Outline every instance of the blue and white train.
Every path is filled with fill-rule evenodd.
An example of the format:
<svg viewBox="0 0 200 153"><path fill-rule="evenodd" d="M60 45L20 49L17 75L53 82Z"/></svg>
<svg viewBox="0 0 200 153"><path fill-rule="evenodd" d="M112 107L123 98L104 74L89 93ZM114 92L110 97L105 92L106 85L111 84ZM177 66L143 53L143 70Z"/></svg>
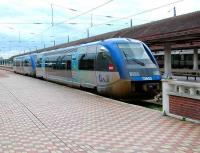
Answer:
<svg viewBox="0 0 200 153"><path fill-rule="evenodd" d="M142 42L137 40L126 38L113 38L109 39L85 44L58 49L46 52L37 53L15 57L13 67L15 72L18 73L35 76L39 78L44 78L44 79L68 85L74 87L96 89L98 93L115 97L143 96L146 95L154 96L160 89L160 83L161 77L158 65L149 48Z"/></svg>

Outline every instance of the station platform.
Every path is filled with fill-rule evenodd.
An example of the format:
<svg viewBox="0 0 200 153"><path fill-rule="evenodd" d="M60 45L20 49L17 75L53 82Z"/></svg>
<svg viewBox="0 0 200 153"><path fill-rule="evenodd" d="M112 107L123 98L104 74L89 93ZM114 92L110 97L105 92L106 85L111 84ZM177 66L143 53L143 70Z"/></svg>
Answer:
<svg viewBox="0 0 200 153"><path fill-rule="evenodd" d="M106 98L79 90L37 79L12 73L4 70L0 70L0 153L78 153L167 153L172 153L176 152L183 153L200 153L200 125L193 123L176 119L170 117L162 116L162 112L137 106Z"/></svg>

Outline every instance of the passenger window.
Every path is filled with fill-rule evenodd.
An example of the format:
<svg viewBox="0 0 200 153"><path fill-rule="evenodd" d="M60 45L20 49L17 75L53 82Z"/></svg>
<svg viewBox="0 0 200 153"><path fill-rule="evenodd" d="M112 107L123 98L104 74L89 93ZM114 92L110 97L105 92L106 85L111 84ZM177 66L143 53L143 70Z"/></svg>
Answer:
<svg viewBox="0 0 200 153"><path fill-rule="evenodd" d="M25 60L24 62L24 66L28 66L28 62L29 64L28 60Z"/></svg>
<svg viewBox="0 0 200 153"><path fill-rule="evenodd" d="M71 55L64 55L62 58L62 65L63 69L67 70L71 70Z"/></svg>
<svg viewBox="0 0 200 153"><path fill-rule="evenodd" d="M60 55L58 58L57 56L56 63L54 65L54 69L60 70L64 69L62 67L62 59Z"/></svg>
<svg viewBox="0 0 200 153"><path fill-rule="evenodd" d="M99 71L116 71L116 69L113 63L111 56L108 52L99 52L97 56L96 70Z"/></svg>
<svg viewBox="0 0 200 153"><path fill-rule="evenodd" d="M49 59L49 67L51 67L53 69L57 69L56 58L55 56L51 56Z"/></svg>
<svg viewBox="0 0 200 153"><path fill-rule="evenodd" d="M42 62L42 58L39 58L37 61L37 67L41 67Z"/></svg>
<svg viewBox="0 0 200 153"><path fill-rule="evenodd" d="M94 66L95 58L96 54L94 53L89 53L87 54L81 54L79 57L79 70L94 70Z"/></svg>
<svg viewBox="0 0 200 153"><path fill-rule="evenodd" d="M45 61L45 67L51 68L55 69L55 63L53 58L51 57L47 57Z"/></svg>

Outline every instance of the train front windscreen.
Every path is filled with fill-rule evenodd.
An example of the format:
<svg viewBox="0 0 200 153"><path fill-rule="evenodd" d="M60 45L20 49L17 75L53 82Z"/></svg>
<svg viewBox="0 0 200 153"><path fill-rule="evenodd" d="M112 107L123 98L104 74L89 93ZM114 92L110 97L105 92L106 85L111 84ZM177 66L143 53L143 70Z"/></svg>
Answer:
<svg viewBox="0 0 200 153"><path fill-rule="evenodd" d="M152 62L143 46L143 44L139 43L127 43L123 44L118 44L118 46L122 52L125 58L128 62L134 61L139 64L142 65L144 65L146 63L152 63Z"/></svg>
<svg viewBox="0 0 200 153"><path fill-rule="evenodd" d="M158 80L160 79L160 73L156 64L154 63L153 62L147 53L142 43L119 43L118 46L122 53L126 62L126 65L129 75L132 79L133 80L137 81L142 80ZM158 75L159 77L157 77Z"/></svg>

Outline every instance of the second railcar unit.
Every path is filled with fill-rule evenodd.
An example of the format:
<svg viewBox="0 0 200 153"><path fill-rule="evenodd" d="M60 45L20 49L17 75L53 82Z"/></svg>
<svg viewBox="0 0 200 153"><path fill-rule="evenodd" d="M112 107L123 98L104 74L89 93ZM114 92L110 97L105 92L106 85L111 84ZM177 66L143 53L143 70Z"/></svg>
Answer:
<svg viewBox="0 0 200 153"><path fill-rule="evenodd" d="M13 60L13 68L14 72L26 75L35 76L36 74L36 63L37 55L35 54L29 54L31 55L26 55L15 57Z"/></svg>

